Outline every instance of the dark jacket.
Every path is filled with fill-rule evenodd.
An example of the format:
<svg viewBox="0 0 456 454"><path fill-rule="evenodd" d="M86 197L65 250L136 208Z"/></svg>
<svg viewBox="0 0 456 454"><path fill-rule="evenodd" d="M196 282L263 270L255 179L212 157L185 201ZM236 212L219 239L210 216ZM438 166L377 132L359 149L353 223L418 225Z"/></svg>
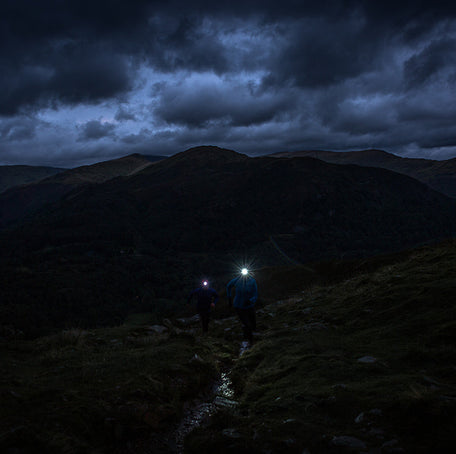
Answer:
<svg viewBox="0 0 456 454"><path fill-rule="evenodd" d="M254 306L258 298L258 293L257 284L254 278L247 276L242 276L232 279L227 285L227 292L228 298L231 298L231 293L233 286L235 289L235 296L233 304L233 307L238 308L245 309L250 308Z"/></svg>
<svg viewBox="0 0 456 454"><path fill-rule="evenodd" d="M209 311L212 303L216 304L219 298L217 292L212 288L207 288L199 287L191 292L188 298L188 302L189 304L193 296L195 296L197 300L196 308L198 312L202 312Z"/></svg>

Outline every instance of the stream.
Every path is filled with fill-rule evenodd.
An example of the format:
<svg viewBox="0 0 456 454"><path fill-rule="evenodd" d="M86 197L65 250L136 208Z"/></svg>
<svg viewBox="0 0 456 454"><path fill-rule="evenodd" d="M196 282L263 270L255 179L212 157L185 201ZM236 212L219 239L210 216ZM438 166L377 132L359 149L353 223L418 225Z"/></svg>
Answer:
<svg viewBox="0 0 456 454"><path fill-rule="evenodd" d="M234 399L234 393L231 380L229 376L229 371L220 373L220 378L214 384L208 400L194 405L186 410L180 423L174 434L175 451L179 454L184 453L184 442L186 437L195 429L203 424L221 408L233 408L238 404Z"/></svg>

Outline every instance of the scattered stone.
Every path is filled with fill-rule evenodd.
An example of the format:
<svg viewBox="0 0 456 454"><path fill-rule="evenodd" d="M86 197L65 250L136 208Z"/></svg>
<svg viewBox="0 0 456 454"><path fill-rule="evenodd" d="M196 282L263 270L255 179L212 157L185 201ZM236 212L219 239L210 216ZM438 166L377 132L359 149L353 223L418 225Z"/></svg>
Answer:
<svg viewBox="0 0 456 454"><path fill-rule="evenodd" d="M241 436L241 435L236 429L232 428L227 428L229 429L224 429L222 432L223 435L229 438L237 439L242 437Z"/></svg>
<svg viewBox="0 0 456 454"><path fill-rule="evenodd" d="M398 440L397 439L393 439L389 441L382 444L382 448L384 449L391 448L397 445L398 444Z"/></svg>
<svg viewBox="0 0 456 454"><path fill-rule="evenodd" d="M361 423L364 419L364 412L361 412L355 419L355 423Z"/></svg>
<svg viewBox="0 0 456 454"><path fill-rule="evenodd" d="M346 447L346 448L362 450L367 448L366 444L363 441L351 436L334 436L331 442L332 445L342 447Z"/></svg>
<svg viewBox="0 0 456 454"><path fill-rule="evenodd" d="M199 355L195 353L191 360L190 359L190 363L195 364L203 364L204 362L204 361Z"/></svg>
<svg viewBox="0 0 456 454"><path fill-rule="evenodd" d="M331 387L334 389L347 389L347 385L342 383L340 384L336 384Z"/></svg>
<svg viewBox="0 0 456 454"><path fill-rule="evenodd" d="M291 447L295 445L296 444L296 440L292 438L290 438L284 441L284 443L289 447Z"/></svg>
<svg viewBox="0 0 456 454"><path fill-rule="evenodd" d="M200 319L198 314L195 314L197 315L187 318L181 318L177 319L178 322L184 325L189 325L193 324L198 323ZM166 318L164 321L164 323L166 319L167 320Z"/></svg>
<svg viewBox="0 0 456 454"><path fill-rule="evenodd" d="M374 363L378 360L375 357L371 356L364 356L360 358L357 361L361 363Z"/></svg>
<svg viewBox="0 0 456 454"><path fill-rule="evenodd" d="M170 321L172 320L167 319L163 319L162 321L163 325L167 327L168 329L172 329L174 326L172 322Z"/></svg>
<svg viewBox="0 0 456 454"><path fill-rule="evenodd" d="M148 327L148 330L155 333L162 334L168 331L168 328L162 325L153 325Z"/></svg>
<svg viewBox="0 0 456 454"><path fill-rule="evenodd" d="M383 439L384 437L384 430L380 428L371 428L368 433L369 436L375 436L375 437Z"/></svg>
<svg viewBox="0 0 456 454"><path fill-rule="evenodd" d="M296 419L291 418L289 419L285 420L284 419L283 424L286 424L291 423L296 421Z"/></svg>
<svg viewBox="0 0 456 454"><path fill-rule="evenodd" d="M382 416L382 410L377 408L373 409L372 408L369 412L370 415L377 416Z"/></svg>
<svg viewBox="0 0 456 454"><path fill-rule="evenodd" d="M241 344L239 355L240 356L242 356L245 352L251 348L251 346L250 342L246 341L243 341Z"/></svg>
<svg viewBox="0 0 456 454"><path fill-rule="evenodd" d="M232 328L225 328L224 331L227 332L232 331Z"/></svg>

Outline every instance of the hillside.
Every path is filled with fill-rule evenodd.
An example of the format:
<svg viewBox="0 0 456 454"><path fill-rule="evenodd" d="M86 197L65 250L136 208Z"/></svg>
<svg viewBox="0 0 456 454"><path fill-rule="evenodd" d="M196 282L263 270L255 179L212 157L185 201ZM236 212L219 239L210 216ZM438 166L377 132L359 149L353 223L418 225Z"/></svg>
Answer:
<svg viewBox="0 0 456 454"><path fill-rule="evenodd" d="M198 148L174 156L147 168L128 178L113 180L73 193L34 220L31 227L24 226L21 234L28 238L27 230L31 228L36 239L45 230L47 244L53 244L47 233L58 228L59 236L54 243L96 241L101 230L104 240L118 246L127 246L145 251L160 248L166 243L168 249L186 252L248 250L254 247L270 247L271 241L295 261L303 262L316 257L380 252L408 246L452 234L456 203L408 177L381 169L334 165L310 158L302 159L249 158L228 150Z"/></svg>
<svg viewBox="0 0 456 454"><path fill-rule="evenodd" d="M11 165L7 166L0 166L0 194L9 188L13 187L36 182L45 178L64 171L65 169L49 167L37 166L15 165Z"/></svg>
<svg viewBox="0 0 456 454"><path fill-rule="evenodd" d="M4 452L32 452L38 448L46 452L127 452L144 453L203 452L258 453L273 452L298 453L400 452L409 453L452 452L456 402L455 297L456 242L452 241L435 246L362 261L309 264L305 267L265 268L254 272L259 284L258 332L254 346L240 357L241 327L223 298L217 306L208 337L200 337L198 323L178 315L153 326L153 314L140 314L115 327L92 330L70 329L31 341L21 340L20 334L4 329L0 338L1 364L0 449ZM224 281L215 287L223 295Z"/></svg>
<svg viewBox="0 0 456 454"><path fill-rule="evenodd" d="M159 162L131 176L113 179L101 184L79 188L19 226L1 233L0 283L3 293L0 323L9 323L33 335L77 321L80 326L109 325L123 319L130 313L154 307L158 318L182 305L196 278L210 272L214 280L233 272L243 260L255 267L286 265L326 259L360 257L400 250L414 245L453 236L456 217L455 202L408 177L382 169L336 165L310 158L302 159L250 158L232 151L213 148L197 148Z"/></svg>
<svg viewBox="0 0 456 454"><path fill-rule="evenodd" d="M432 188L450 197L456 198L456 158L441 161L425 159L404 158L379 150L366 150L362 151L342 152L320 151L309 151L287 152L277 153L270 156L277 157L311 157L323 160L323 161L338 164L352 164L370 167L376 167L390 170L410 176L428 185Z"/></svg>
<svg viewBox="0 0 456 454"><path fill-rule="evenodd" d="M151 157L135 154L121 158L98 163L88 166L84 166L62 171L32 184L12 188L0 195L0 228L20 220L47 205L57 201L76 188L92 184L102 183L112 178L131 175L144 169L162 157Z"/></svg>

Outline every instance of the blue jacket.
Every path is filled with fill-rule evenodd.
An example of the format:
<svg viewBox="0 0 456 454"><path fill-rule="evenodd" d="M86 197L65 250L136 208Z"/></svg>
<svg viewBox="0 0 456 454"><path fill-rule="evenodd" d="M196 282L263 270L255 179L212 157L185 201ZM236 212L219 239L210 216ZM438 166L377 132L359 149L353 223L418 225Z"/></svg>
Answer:
<svg viewBox="0 0 456 454"><path fill-rule="evenodd" d="M197 311L209 311L212 303L216 304L219 298L217 292L212 288L205 288L199 287L191 292L188 298L188 302L189 304L193 296L196 296L197 300Z"/></svg>
<svg viewBox="0 0 456 454"><path fill-rule="evenodd" d="M254 306L258 298L258 293L257 284L254 278L250 277L239 276L231 280L227 285L227 292L228 298L231 298L231 293L233 286L235 289L235 295L233 305L236 308L241 308L245 309L250 308Z"/></svg>

